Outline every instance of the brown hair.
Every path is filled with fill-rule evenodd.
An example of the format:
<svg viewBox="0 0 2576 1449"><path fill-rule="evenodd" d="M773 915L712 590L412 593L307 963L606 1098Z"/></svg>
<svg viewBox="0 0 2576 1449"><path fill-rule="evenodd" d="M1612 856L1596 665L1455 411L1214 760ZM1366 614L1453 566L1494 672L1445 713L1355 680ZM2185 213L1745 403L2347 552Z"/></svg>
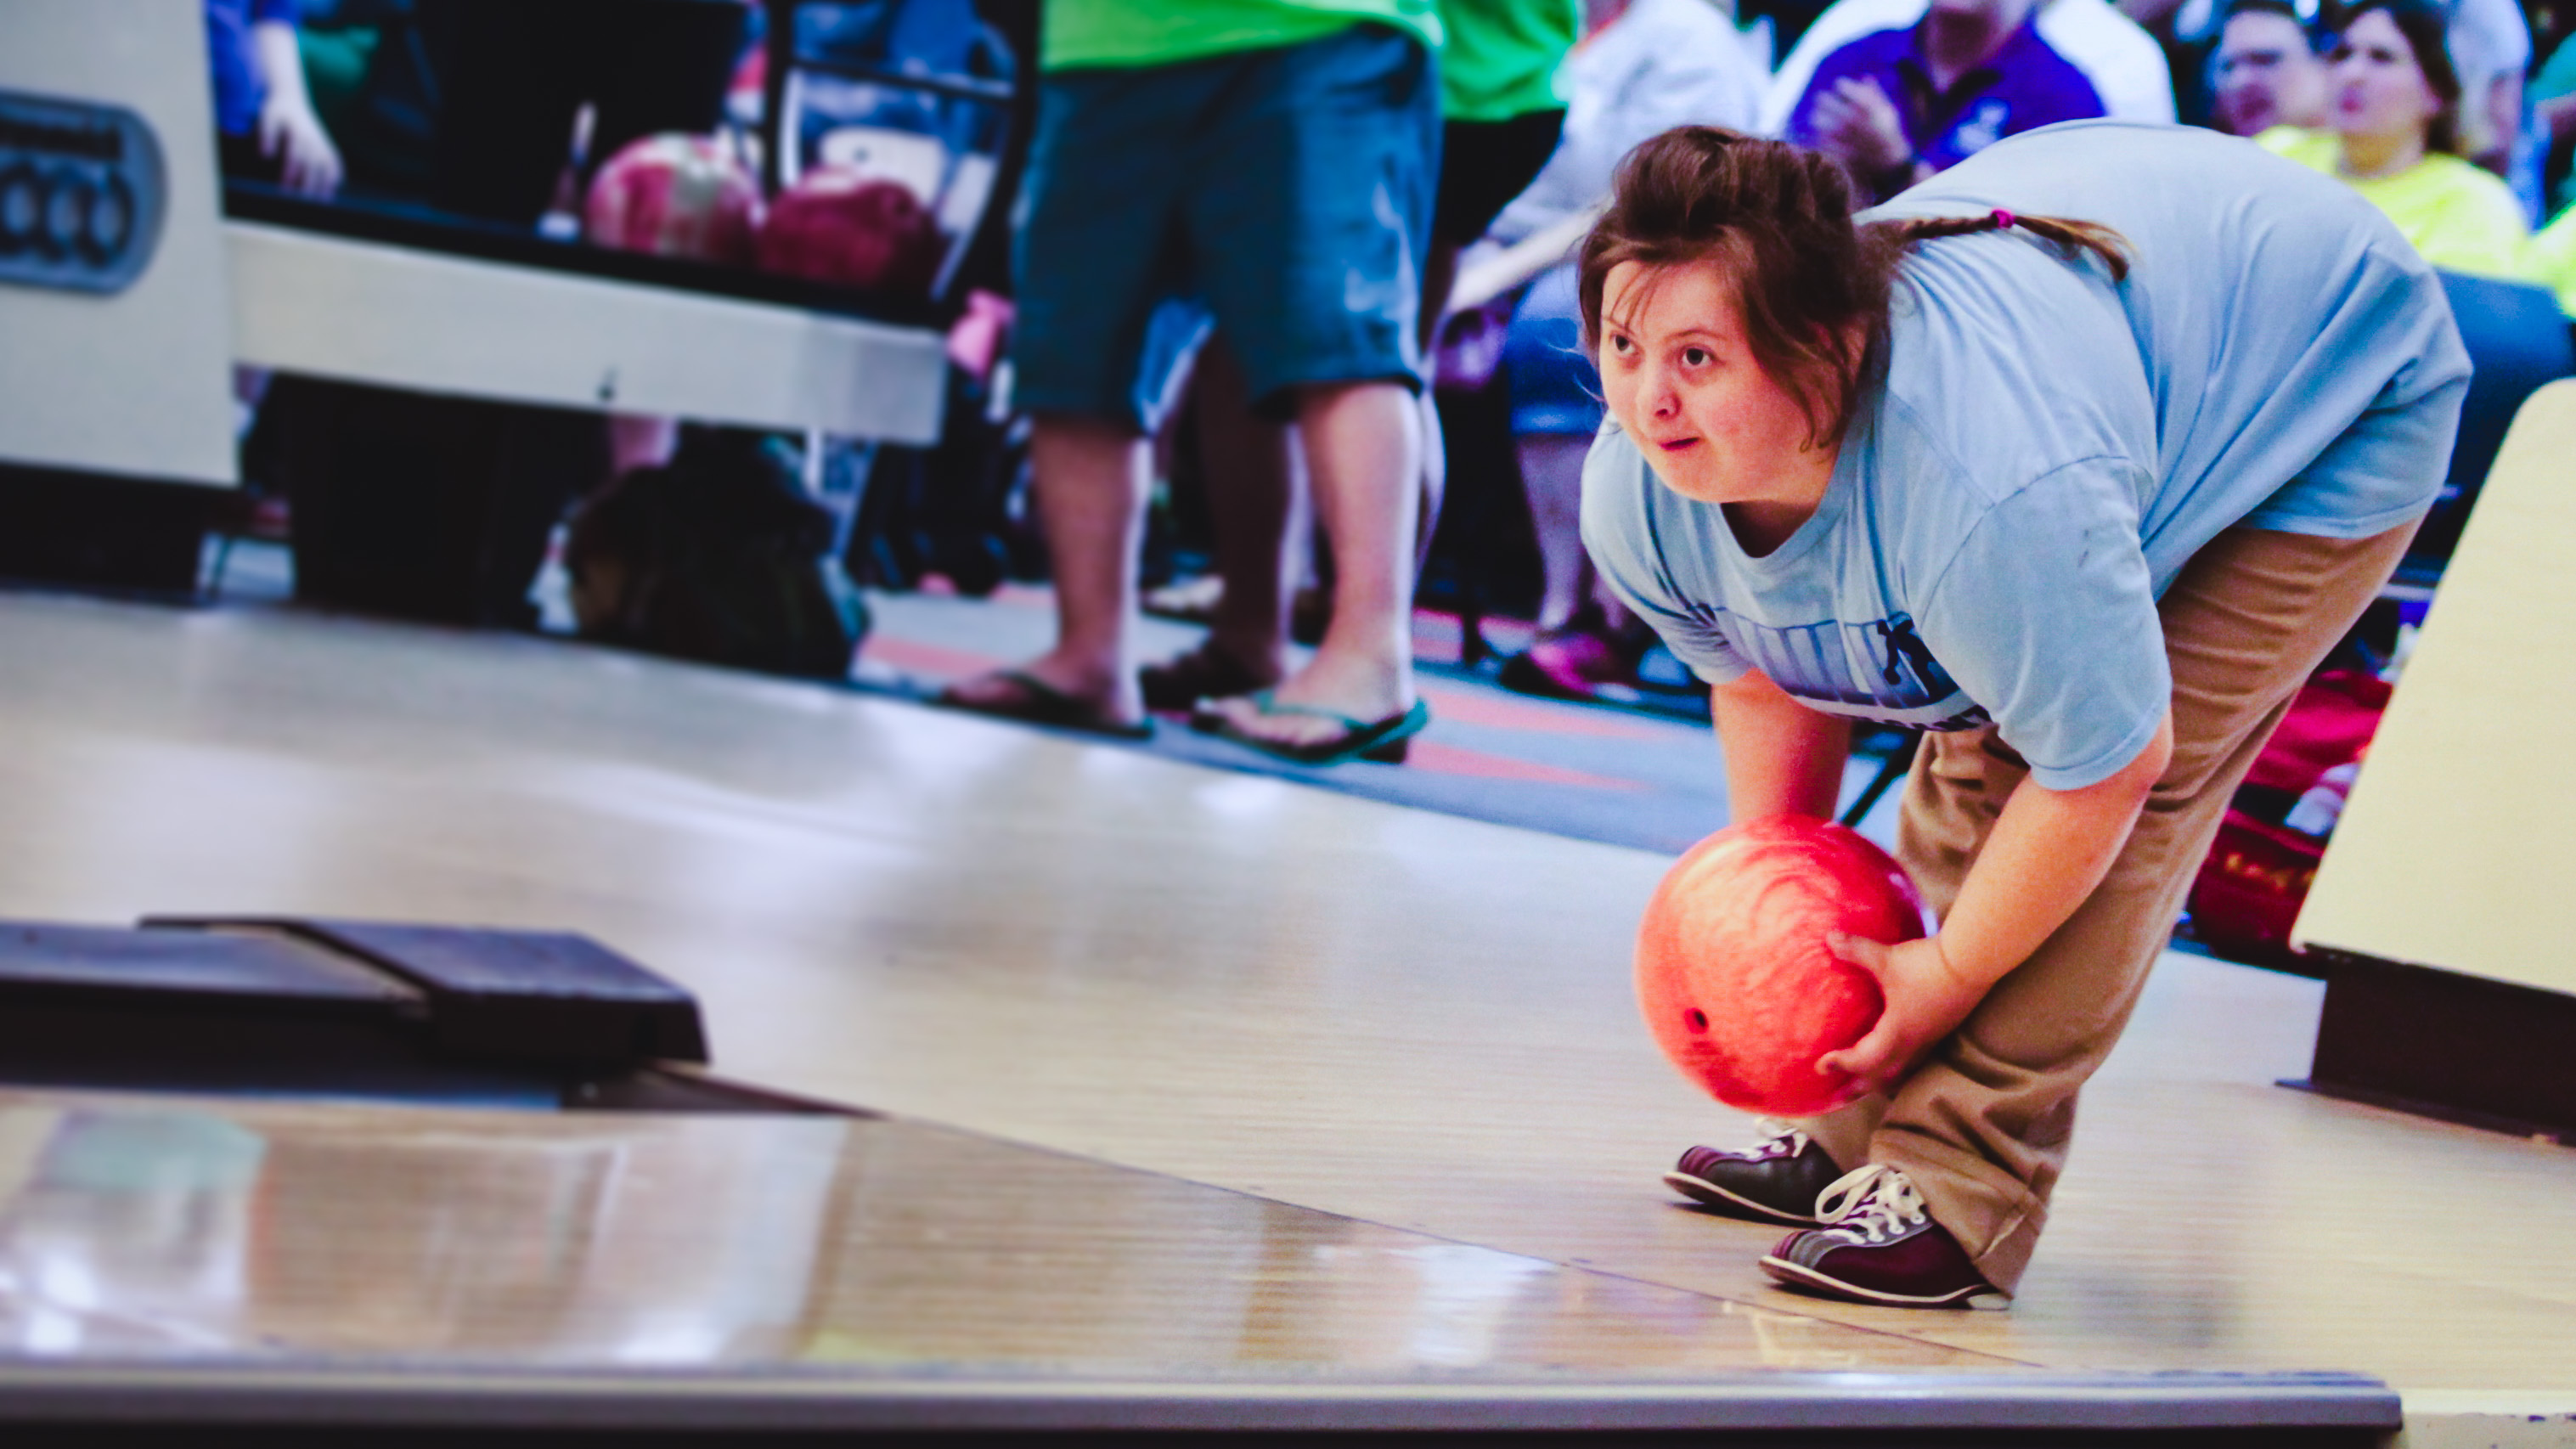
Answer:
<svg viewBox="0 0 2576 1449"><path fill-rule="evenodd" d="M1800 147L1709 126L1673 128L1641 144L1619 165L1610 205L1585 239L1579 254L1580 305L1587 346L1598 349L1605 279L1614 266L1634 261L1653 269L1714 260L1734 287L1750 348L1758 364L1788 392L1811 420L1810 448L1841 440L1860 396L1864 359L1851 354L1844 339L1857 335L1872 342L1884 335L1897 266L1908 249L1925 240L2016 227L2044 241L2069 260L2090 252L2119 280L2126 277L2129 255L2118 233L2094 223L1996 212L1975 217L1902 219L1853 225L1853 185L1836 161Z"/></svg>

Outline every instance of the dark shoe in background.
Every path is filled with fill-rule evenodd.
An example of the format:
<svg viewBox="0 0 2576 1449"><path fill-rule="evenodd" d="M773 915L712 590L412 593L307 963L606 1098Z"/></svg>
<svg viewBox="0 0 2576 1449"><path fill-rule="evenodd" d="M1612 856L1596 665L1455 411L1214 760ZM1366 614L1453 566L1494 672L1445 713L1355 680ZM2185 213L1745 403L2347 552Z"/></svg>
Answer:
<svg viewBox="0 0 2576 1449"><path fill-rule="evenodd" d="M1643 687L1638 668L1654 637L1642 628L1612 631L1594 614L1587 613L1559 628L1539 632L1526 651L1505 661L1497 680L1505 687L1525 694L1587 702L1636 703Z"/></svg>
<svg viewBox="0 0 2576 1449"><path fill-rule="evenodd" d="M1265 675L1245 665L1211 639L1173 658L1138 671L1145 706L1150 712L1189 713L1200 700L1247 694L1277 684L1277 677Z"/></svg>

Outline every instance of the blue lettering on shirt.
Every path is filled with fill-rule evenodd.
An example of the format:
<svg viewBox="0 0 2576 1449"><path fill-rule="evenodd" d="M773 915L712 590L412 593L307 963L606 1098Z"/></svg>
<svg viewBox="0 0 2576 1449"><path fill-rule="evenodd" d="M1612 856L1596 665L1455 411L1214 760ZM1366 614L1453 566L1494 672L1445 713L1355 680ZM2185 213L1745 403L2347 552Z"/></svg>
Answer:
<svg viewBox="0 0 2576 1449"><path fill-rule="evenodd" d="M1775 627L1732 615L1719 625L1763 674L1785 692L1828 712L1934 730L1962 729L1991 722L1985 710L1963 696L1957 683L1936 659L1909 615L1900 612L1868 623L1827 620L1801 626ZM1948 706L1949 712L1931 719L1922 712L1935 706Z"/></svg>

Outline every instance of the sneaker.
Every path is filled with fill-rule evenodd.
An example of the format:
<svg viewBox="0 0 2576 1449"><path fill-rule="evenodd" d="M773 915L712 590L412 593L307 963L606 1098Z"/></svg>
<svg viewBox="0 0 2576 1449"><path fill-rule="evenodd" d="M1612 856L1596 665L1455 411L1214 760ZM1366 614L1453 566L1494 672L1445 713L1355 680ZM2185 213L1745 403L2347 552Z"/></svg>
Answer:
<svg viewBox="0 0 2576 1449"><path fill-rule="evenodd" d="M1759 1262L1771 1277L1789 1286L1848 1301L1895 1306L2000 1309L2009 1307L2010 1297L1983 1279L1954 1235L1931 1219L1918 1192L1899 1169L1873 1163L1835 1180L1817 1199L1816 1210L1828 1225L1791 1234Z"/></svg>
<svg viewBox="0 0 2576 1449"><path fill-rule="evenodd" d="M1729 1152L1705 1146L1693 1146L1682 1155L1675 1170L1663 1175L1666 1186L1723 1215L1794 1226L1815 1226L1822 1220L1814 1213L1818 1195L1840 1175L1840 1169L1807 1134L1782 1121L1766 1119L1760 1125L1767 1137L1749 1151Z"/></svg>

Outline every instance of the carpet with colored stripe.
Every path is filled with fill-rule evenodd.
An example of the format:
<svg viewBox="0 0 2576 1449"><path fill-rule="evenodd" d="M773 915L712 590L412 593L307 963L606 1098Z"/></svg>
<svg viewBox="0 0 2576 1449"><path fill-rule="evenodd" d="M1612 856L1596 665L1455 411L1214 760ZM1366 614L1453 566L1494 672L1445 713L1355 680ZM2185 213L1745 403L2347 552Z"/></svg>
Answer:
<svg viewBox="0 0 2576 1449"><path fill-rule="evenodd" d="M1697 700L1676 692L1648 706L1618 707L1531 697L1506 690L1492 680L1494 663L1460 664L1462 629L1452 616L1422 613L1414 628L1420 690L1432 707L1433 721L1401 765L1360 763L1320 769L1296 766L1192 729L1177 717L1160 717L1154 738L1135 747L1213 767L1288 778L1361 796L1563 835L1674 854L1722 825L1726 817L1724 786L1714 735ZM921 699L952 680L1032 657L1054 637L1051 598L1044 588L1009 586L987 600L920 594L872 594L875 628L860 653L855 677L861 687ZM1199 641L1201 629L1150 617L1144 621L1143 655L1148 661L1179 653ZM1857 753L1847 772L1845 801L1854 801L1878 773L1880 759ZM1507 653L1526 642L1528 626L1489 620L1483 632L1493 646ZM1884 842L1893 823L1893 800L1883 798L1861 825Z"/></svg>

